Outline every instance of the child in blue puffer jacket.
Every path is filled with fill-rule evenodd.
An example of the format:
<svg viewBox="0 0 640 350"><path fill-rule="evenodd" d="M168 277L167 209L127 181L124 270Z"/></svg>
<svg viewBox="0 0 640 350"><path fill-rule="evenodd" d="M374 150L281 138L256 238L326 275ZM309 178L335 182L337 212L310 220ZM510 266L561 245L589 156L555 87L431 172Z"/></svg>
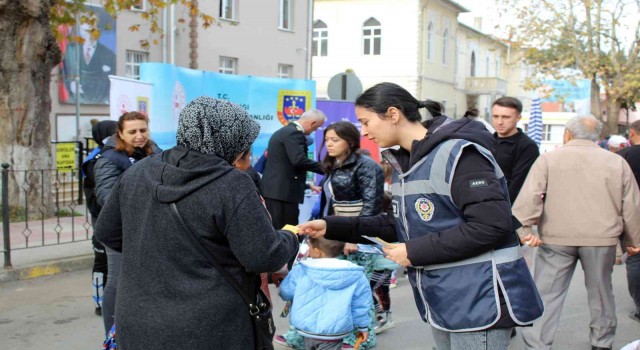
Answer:
<svg viewBox="0 0 640 350"><path fill-rule="evenodd" d="M342 341L354 328L358 329L365 342L368 337L367 327L371 322L368 312L371 307L372 297L370 286L365 276L363 268L345 260L335 259L343 252L344 242L334 241L321 238L309 238L309 256L314 259L306 260L295 266L280 285L280 296L284 301L293 300L290 319L291 325L295 327L304 338L305 349L312 350L321 346L322 349L341 349Z"/></svg>

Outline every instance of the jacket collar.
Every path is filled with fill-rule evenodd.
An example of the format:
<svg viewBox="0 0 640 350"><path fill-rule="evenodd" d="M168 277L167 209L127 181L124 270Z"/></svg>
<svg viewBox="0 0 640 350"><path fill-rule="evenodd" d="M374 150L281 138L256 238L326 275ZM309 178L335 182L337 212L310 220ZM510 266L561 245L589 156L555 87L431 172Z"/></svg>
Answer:
<svg viewBox="0 0 640 350"><path fill-rule="evenodd" d="M296 129L304 134L304 129L301 124L300 124L296 121L294 121L289 124L289 125L293 125Z"/></svg>
<svg viewBox="0 0 640 350"><path fill-rule="evenodd" d="M513 135L503 138L499 137L496 131L493 135L495 140L499 143L505 142L508 143L516 143L519 138L524 135L523 131L519 128L517 128L517 132Z"/></svg>
<svg viewBox="0 0 640 350"><path fill-rule="evenodd" d="M571 140L563 146L585 146L600 147L593 141L581 139L575 139Z"/></svg>

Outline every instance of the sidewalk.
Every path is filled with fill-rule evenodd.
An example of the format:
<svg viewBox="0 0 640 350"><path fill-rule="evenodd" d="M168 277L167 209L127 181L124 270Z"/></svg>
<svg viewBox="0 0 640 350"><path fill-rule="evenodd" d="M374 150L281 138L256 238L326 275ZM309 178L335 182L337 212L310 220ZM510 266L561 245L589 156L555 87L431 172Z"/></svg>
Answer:
<svg viewBox="0 0 640 350"><path fill-rule="evenodd" d="M11 251L12 269L0 268L0 283L33 278L92 267L94 257L91 240L92 230L88 231L89 240L86 240L87 232L83 225L86 221L84 217L68 217L60 218L58 227L58 219L34 220L27 222L10 223L11 245L13 249L25 247L25 238L24 231L27 226L31 232L26 232L29 236L29 248ZM76 211L84 213L84 206L77 206ZM71 230L72 220L75 227L75 234ZM4 244L0 236L0 248Z"/></svg>

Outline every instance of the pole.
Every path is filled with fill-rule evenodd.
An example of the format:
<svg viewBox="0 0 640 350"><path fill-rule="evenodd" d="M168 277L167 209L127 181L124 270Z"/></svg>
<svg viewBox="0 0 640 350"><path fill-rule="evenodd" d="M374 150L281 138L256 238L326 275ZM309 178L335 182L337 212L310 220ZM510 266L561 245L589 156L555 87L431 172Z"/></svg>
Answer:
<svg viewBox="0 0 640 350"><path fill-rule="evenodd" d="M83 143L79 141L78 143L77 141L78 147L78 161L77 165L78 169L77 168L78 174L78 201L77 199L78 204L82 205L83 203L83 179L82 166L84 155Z"/></svg>
<svg viewBox="0 0 640 350"><path fill-rule="evenodd" d="M8 173L10 165L7 163L2 163L2 206L3 228L4 250L4 269L12 269L11 256L10 236L9 207L8 184Z"/></svg>
<svg viewBox="0 0 640 350"><path fill-rule="evenodd" d="M75 84L76 88L75 95L75 115L76 113L75 122L75 129L76 141L80 141L80 112L80 63L81 55L80 53L81 49L81 44L76 42L76 67ZM78 15L77 12L75 16L76 28L76 33L79 37L80 33L80 26L78 22ZM76 7L79 1L75 0Z"/></svg>

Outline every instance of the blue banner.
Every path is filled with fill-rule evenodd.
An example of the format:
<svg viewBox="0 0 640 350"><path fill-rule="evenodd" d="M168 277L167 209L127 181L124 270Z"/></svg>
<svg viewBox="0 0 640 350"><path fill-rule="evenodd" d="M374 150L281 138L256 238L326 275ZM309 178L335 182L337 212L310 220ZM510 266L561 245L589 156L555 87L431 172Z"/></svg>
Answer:
<svg viewBox="0 0 640 350"><path fill-rule="evenodd" d="M169 64L155 63L142 63L140 69L140 80L154 83L150 101L151 138L164 150L176 145L175 138L180 112L191 101L200 96L206 95L211 97L229 100L244 107L261 126L261 132L253 146L253 161L257 160L267 147L271 135L278 129L292 121L297 120L304 111L314 108L316 92L315 81L292 79L284 79L222 74L178 67Z"/></svg>

